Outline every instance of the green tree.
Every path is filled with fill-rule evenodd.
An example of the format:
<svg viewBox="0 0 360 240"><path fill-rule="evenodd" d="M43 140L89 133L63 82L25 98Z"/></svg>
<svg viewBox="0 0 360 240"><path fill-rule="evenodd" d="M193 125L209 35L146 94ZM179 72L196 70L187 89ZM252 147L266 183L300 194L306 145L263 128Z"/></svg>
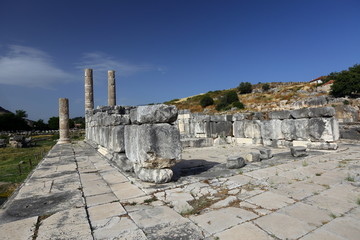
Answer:
<svg viewBox="0 0 360 240"><path fill-rule="evenodd" d="M346 96L353 97L357 97L360 93L360 65L357 64L352 67L339 73L332 73L326 78L328 79L331 77L334 81L333 85L332 85L330 94L334 96L335 97L342 97Z"/></svg>
<svg viewBox="0 0 360 240"><path fill-rule="evenodd" d="M267 83L266 83L262 85L262 89L265 93L266 92L270 89L270 85Z"/></svg>
<svg viewBox="0 0 360 240"><path fill-rule="evenodd" d="M16 110L15 112L15 116L21 118L25 119L26 118L29 116L27 115L26 111L22 110Z"/></svg>
<svg viewBox="0 0 360 240"><path fill-rule="evenodd" d="M221 97L219 103L217 104L215 109L218 111L228 109L229 109L232 107L229 105L239 102L239 99L237 93L234 91L230 91L225 94L225 95Z"/></svg>
<svg viewBox="0 0 360 240"><path fill-rule="evenodd" d="M252 91L252 84L248 82L241 82L239 86L238 85L238 90L240 93L241 94L251 93Z"/></svg>
<svg viewBox="0 0 360 240"><path fill-rule="evenodd" d="M213 98L206 94L206 95L203 96L200 101L200 105L204 108L206 107L214 104L214 102Z"/></svg>
<svg viewBox="0 0 360 240"><path fill-rule="evenodd" d="M53 130L58 130L59 128L59 117L51 117L48 121L48 127Z"/></svg>
<svg viewBox="0 0 360 240"><path fill-rule="evenodd" d="M6 113L0 115L0 130L8 131L13 130L29 130L30 128L26 122L25 119L12 113Z"/></svg>
<svg viewBox="0 0 360 240"><path fill-rule="evenodd" d="M34 122L34 128L37 130L46 130L48 129L48 125L45 123L43 119L39 119L38 121Z"/></svg>

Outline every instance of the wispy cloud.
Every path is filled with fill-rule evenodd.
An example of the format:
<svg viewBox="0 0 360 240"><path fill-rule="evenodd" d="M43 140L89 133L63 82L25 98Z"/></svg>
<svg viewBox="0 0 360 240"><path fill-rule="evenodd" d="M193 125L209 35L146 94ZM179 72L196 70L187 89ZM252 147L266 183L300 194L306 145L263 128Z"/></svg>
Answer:
<svg viewBox="0 0 360 240"><path fill-rule="evenodd" d="M78 69L90 68L97 72L104 72L110 70L116 70L116 75L127 76L132 75L140 72L151 71L158 71L157 67L150 65L145 64L141 65L132 64L122 61L116 59L104 53L100 52L93 52L89 53L84 54L81 62L76 65Z"/></svg>
<svg viewBox="0 0 360 240"><path fill-rule="evenodd" d="M51 57L45 52L35 48L17 45L10 45L8 48L6 53L0 56L0 84L23 86L24 87L34 87L51 88L55 83L71 81L76 78L72 75L57 67L53 62Z"/></svg>

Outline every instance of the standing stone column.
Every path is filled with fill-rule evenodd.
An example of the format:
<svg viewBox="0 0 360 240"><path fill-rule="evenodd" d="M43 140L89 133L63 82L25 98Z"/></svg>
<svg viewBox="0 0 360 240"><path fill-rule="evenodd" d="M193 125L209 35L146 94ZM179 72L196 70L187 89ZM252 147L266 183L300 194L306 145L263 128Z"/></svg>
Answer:
<svg viewBox="0 0 360 240"><path fill-rule="evenodd" d="M69 106L68 99L66 98L59 98L59 126L60 138L57 144L70 143L69 130Z"/></svg>
<svg viewBox="0 0 360 240"><path fill-rule="evenodd" d="M113 70L109 70L108 73L108 106L115 106L116 104L116 93L115 76L115 71Z"/></svg>
<svg viewBox="0 0 360 240"><path fill-rule="evenodd" d="M93 90L93 73L92 69L85 69L85 111L88 110L93 110L94 108Z"/></svg>

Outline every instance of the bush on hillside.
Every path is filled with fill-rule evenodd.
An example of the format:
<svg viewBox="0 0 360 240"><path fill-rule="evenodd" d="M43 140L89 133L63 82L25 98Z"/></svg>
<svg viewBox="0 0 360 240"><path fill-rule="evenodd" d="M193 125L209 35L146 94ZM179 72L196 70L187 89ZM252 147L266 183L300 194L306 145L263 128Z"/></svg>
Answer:
<svg viewBox="0 0 360 240"><path fill-rule="evenodd" d="M240 93L241 94L251 93L252 91L252 84L248 82L241 82L239 86L238 85L238 90Z"/></svg>
<svg viewBox="0 0 360 240"><path fill-rule="evenodd" d="M343 96L355 97L359 96L360 92L360 65L356 64L348 69L338 73L331 73L327 78L329 81L331 77L332 79L330 80L334 80L334 82L331 88L331 90L330 94L335 97L345 97Z"/></svg>
<svg viewBox="0 0 360 240"><path fill-rule="evenodd" d="M204 108L206 107L214 104L214 102L213 98L208 95L204 95L201 99L200 101L200 105Z"/></svg>
<svg viewBox="0 0 360 240"><path fill-rule="evenodd" d="M270 85L267 83L266 83L262 85L262 90L265 92L269 90L270 89Z"/></svg>
<svg viewBox="0 0 360 240"><path fill-rule="evenodd" d="M229 91L222 97L221 97L219 102L216 106L216 110L219 111L223 110L227 110L231 108L231 106L236 107L241 105L238 104L243 104L239 102L239 99L236 92L234 91ZM237 106L234 106L235 105Z"/></svg>
<svg viewBox="0 0 360 240"><path fill-rule="evenodd" d="M241 102L234 102L232 105L232 106L237 108L240 109L244 109L245 107L245 105Z"/></svg>

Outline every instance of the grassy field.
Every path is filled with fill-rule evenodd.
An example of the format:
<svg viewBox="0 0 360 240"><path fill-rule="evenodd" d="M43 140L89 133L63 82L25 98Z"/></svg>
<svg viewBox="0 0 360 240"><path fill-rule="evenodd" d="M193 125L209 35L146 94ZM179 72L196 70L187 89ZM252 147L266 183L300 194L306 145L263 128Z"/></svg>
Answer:
<svg viewBox="0 0 360 240"><path fill-rule="evenodd" d="M19 185L23 182L31 171L31 170L35 168L42 158L53 146L56 142L52 135L44 135L40 136L37 136L33 138L36 142L36 146L27 148L13 148L9 147L5 148L0 148L0 197L8 197L16 188Z"/></svg>

